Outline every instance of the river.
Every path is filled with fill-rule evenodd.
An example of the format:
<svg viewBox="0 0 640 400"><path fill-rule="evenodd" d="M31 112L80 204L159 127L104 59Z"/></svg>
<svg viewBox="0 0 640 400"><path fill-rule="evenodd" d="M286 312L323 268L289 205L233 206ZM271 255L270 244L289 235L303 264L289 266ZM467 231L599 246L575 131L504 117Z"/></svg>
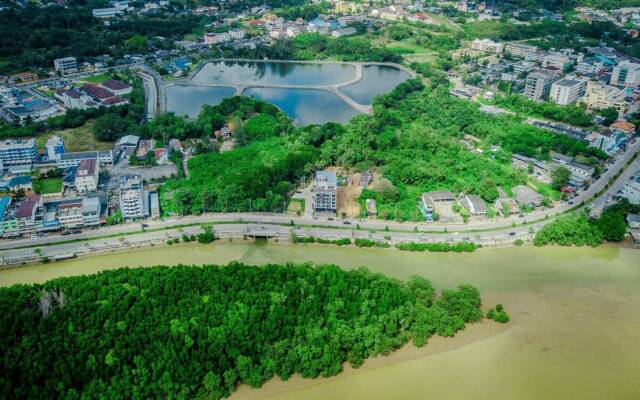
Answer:
<svg viewBox="0 0 640 400"><path fill-rule="evenodd" d="M184 244L133 251L0 271L0 285L40 282L59 276L84 274L117 267L183 263L226 263L234 259L253 264L309 261L317 263L335 263L347 268L364 267L401 279L417 274L430 278L437 288L452 287L460 283L470 283L480 288L485 306L503 303L512 320L505 326L488 321L472 325L454 338L434 338L421 350L410 345L388 356L370 360L357 370L346 369L345 373L328 379L307 380L295 377L285 383L274 379L258 390L241 387L232 399L488 399L640 399L640 251L610 247L590 248L519 247L503 249L487 249L465 254L407 253L394 250L328 247L238 242L210 245Z"/></svg>

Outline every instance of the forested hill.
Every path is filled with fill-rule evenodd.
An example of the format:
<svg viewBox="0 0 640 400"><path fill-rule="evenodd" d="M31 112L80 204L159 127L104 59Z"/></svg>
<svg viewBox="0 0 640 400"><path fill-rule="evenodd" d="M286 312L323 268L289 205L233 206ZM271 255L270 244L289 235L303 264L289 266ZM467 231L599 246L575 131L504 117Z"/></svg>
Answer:
<svg viewBox="0 0 640 400"><path fill-rule="evenodd" d="M478 289L465 285L437 294L428 280L415 277L405 283L363 270L345 271L335 266L285 265L249 266L233 262L228 266L190 266L120 269L89 276L56 279L43 285L19 285L0 289L0 398L7 399L105 399L198 398L215 399L230 395L241 382L256 387L277 375L285 380L297 372L306 378L339 374L346 361L357 367L368 357L388 353L411 340L420 347L433 335L452 336L468 323L482 319L481 304Z"/></svg>

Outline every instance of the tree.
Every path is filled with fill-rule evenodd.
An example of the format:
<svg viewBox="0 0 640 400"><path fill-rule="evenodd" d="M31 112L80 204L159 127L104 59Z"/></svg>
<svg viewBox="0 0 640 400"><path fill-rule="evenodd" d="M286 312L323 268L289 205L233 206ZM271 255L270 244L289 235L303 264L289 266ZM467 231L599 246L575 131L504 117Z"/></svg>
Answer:
<svg viewBox="0 0 640 400"><path fill-rule="evenodd" d="M603 125L608 126L610 125L618 119L619 114L617 109L613 107L608 108L604 109L600 112L600 115L604 118Z"/></svg>
<svg viewBox="0 0 640 400"><path fill-rule="evenodd" d="M552 184L555 189L560 189L568 185L570 179L571 173L567 168L563 166L559 166L554 170L552 171L551 176L552 180Z"/></svg>
<svg viewBox="0 0 640 400"><path fill-rule="evenodd" d="M116 114L109 113L97 118L93 128L93 132L97 140L102 141L114 141L121 137L126 135L128 130L128 125L125 119Z"/></svg>

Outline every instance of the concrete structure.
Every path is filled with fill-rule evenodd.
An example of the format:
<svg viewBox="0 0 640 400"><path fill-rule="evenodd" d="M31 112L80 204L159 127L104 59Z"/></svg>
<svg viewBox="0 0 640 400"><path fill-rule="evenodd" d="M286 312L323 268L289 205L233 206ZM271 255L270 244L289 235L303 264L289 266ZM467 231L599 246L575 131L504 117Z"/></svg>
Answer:
<svg viewBox="0 0 640 400"><path fill-rule="evenodd" d="M42 200L41 196L36 196L23 200L19 205L15 211L15 217L17 224L19 235L30 234L34 234L36 229L35 220L37 208L42 205Z"/></svg>
<svg viewBox="0 0 640 400"><path fill-rule="evenodd" d="M98 151L80 152L76 152L64 153L60 155L56 161L56 165L60 168L77 167L82 160L93 159L97 159L100 165L108 165L113 164L113 153L110 149L109 151Z"/></svg>
<svg viewBox="0 0 640 400"><path fill-rule="evenodd" d="M551 90L551 85L558 80L557 75L544 71L538 71L532 73L527 76L524 92L524 96L532 100L539 101L541 100L549 94Z"/></svg>
<svg viewBox="0 0 640 400"><path fill-rule="evenodd" d="M98 18L112 18L119 15L123 14L124 12L121 8L117 8L113 7L115 8L109 8L93 9L92 12L93 17Z"/></svg>
<svg viewBox="0 0 640 400"><path fill-rule="evenodd" d="M102 207L99 197L86 197L82 199L82 216L83 226L95 226L99 225Z"/></svg>
<svg viewBox="0 0 640 400"><path fill-rule="evenodd" d="M120 81L116 80L107 80L100 85L114 96L122 96L128 94L132 92L132 86Z"/></svg>
<svg viewBox="0 0 640 400"><path fill-rule="evenodd" d="M356 29L351 27L346 27L348 28L343 28L337 29L332 31L331 36L336 38L340 37L353 35L357 33Z"/></svg>
<svg viewBox="0 0 640 400"><path fill-rule="evenodd" d="M55 135L48 139L45 145L45 149L48 160L57 160L61 154L65 153L64 140L60 137Z"/></svg>
<svg viewBox="0 0 640 400"><path fill-rule="evenodd" d="M29 138L27 139L7 139L0 141L0 160L5 168L14 165L34 164L38 159L38 152L36 147L35 138Z"/></svg>
<svg viewBox="0 0 640 400"><path fill-rule="evenodd" d="M625 146L627 142L627 138L626 134L620 131L616 130L605 129L605 130L598 132L590 144L590 147L594 147L600 149L606 153L612 155L618 152Z"/></svg>
<svg viewBox="0 0 640 400"><path fill-rule="evenodd" d="M487 209L485 204L483 200L479 196L475 195L466 195L461 199L461 203L464 208L467 209L472 216L482 216L487 215Z"/></svg>
<svg viewBox="0 0 640 400"><path fill-rule="evenodd" d="M605 64L601 61L593 58L589 58L582 61L577 64L575 68L575 72L582 75L595 75L605 70Z"/></svg>
<svg viewBox="0 0 640 400"><path fill-rule="evenodd" d="M99 164L97 159L84 159L79 164L75 178L75 186L77 191L81 193L85 193L97 190L99 178Z"/></svg>
<svg viewBox="0 0 640 400"><path fill-rule="evenodd" d="M141 176L138 175L120 176L119 188L118 192L119 196L120 209L122 213L123 218L127 220L145 218L145 206L143 184Z"/></svg>
<svg viewBox="0 0 640 400"><path fill-rule="evenodd" d="M337 209L337 180L335 172L325 171L316 171L314 205L314 211L319 212L328 212L335 213Z"/></svg>
<svg viewBox="0 0 640 400"><path fill-rule="evenodd" d="M57 217L61 228L69 229L83 227L82 201L75 201L70 203L62 204L58 207L58 213Z"/></svg>
<svg viewBox="0 0 640 400"><path fill-rule="evenodd" d="M617 109L620 113L624 114L628 108L628 104L625 100L626 95L624 91L613 86L607 85L601 83L590 81L588 83L583 101L587 106L589 108L598 110L612 107Z"/></svg>
<svg viewBox="0 0 640 400"><path fill-rule="evenodd" d="M522 206L533 207L537 207L543 204L544 196L536 192L531 188L527 186L523 185L519 185L511 189L517 203Z"/></svg>
<svg viewBox="0 0 640 400"><path fill-rule="evenodd" d="M640 64L628 61L624 61L619 64L613 68L610 83L612 85L630 87L637 87L640 83Z"/></svg>
<svg viewBox="0 0 640 400"><path fill-rule="evenodd" d="M537 46L523 44L521 43L510 43L505 46L504 51L514 57L519 57L524 58L537 54L538 50L539 50Z"/></svg>
<svg viewBox="0 0 640 400"><path fill-rule="evenodd" d="M67 57L54 60L54 67L55 71L62 75L66 75L73 74L78 72L78 68L77 59L74 57Z"/></svg>
<svg viewBox="0 0 640 400"><path fill-rule="evenodd" d="M581 98L583 97L586 90L586 81L580 80L563 79L553 83L551 87L549 99L554 102L560 105L567 105L575 103Z"/></svg>
<svg viewBox="0 0 640 400"><path fill-rule="evenodd" d="M630 228L640 228L640 214L628 214L626 218L628 224Z"/></svg>
<svg viewBox="0 0 640 400"><path fill-rule="evenodd" d="M542 60L542 66L546 68L549 67L553 67L558 69L562 71L568 65L572 63L571 59L567 56L563 54L549 54L544 56Z"/></svg>
<svg viewBox="0 0 640 400"><path fill-rule="evenodd" d="M475 50L496 54L501 54L504 50L504 44L495 42L489 39L475 39L472 43L471 47Z"/></svg>
<svg viewBox="0 0 640 400"><path fill-rule="evenodd" d="M95 105L91 97L81 92L74 88L67 90L59 90L54 93L54 97L62 103L66 108L84 109Z"/></svg>

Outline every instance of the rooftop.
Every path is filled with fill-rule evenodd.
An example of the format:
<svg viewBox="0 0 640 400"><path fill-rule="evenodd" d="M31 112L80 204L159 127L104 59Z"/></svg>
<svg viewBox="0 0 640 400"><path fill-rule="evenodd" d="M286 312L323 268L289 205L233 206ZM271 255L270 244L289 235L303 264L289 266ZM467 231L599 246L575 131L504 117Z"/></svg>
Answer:
<svg viewBox="0 0 640 400"><path fill-rule="evenodd" d="M18 207L15 214L16 218L24 218L29 217L33 215L34 210L40 201L40 196L34 196L23 201Z"/></svg>
<svg viewBox="0 0 640 400"><path fill-rule="evenodd" d="M112 90L125 90L130 88L131 86L123 82L116 80L108 80L104 82L103 81L102 86Z"/></svg>

